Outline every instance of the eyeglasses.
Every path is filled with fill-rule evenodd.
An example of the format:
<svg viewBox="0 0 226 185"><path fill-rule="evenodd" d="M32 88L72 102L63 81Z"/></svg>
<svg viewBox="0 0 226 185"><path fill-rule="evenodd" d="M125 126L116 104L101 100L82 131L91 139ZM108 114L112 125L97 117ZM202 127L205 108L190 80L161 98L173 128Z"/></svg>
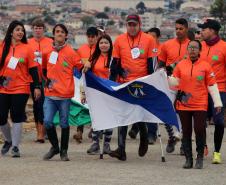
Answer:
<svg viewBox="0 0 226 185"><path fill-rule="evenodd" d="M201 48L194 46L188 46L188 48L186 49L193 51L195 50L199 50Z"/></svg>

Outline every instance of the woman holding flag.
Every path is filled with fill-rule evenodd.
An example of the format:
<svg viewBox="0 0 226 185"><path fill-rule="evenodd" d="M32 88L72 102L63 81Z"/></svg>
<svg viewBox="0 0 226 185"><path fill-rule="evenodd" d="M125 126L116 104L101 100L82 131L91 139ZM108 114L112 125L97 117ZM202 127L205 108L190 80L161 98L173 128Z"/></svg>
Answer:
<svg viewBox="0 0 226 185"><path fill-rule="evenodd" d="M176 77L179 83L178 88L179 90L176 102L176 108L179 112L180 119L182 124L182 130L183 134L182 143L185 154L186 160L185 165L184 163L183 168L193 168L192 145L192 117L194 121L194 129L196 137L196 145L197 157L195 167L197 169L203 169L204 140L205 134L205 125L207 109L208 101L208 91L213 99L215 110L219 113L222 107L222 103L220 97L218 88L216 83L215 76L210 65L204 60L200 59L200 53L202 48L201 41L195 40L189 42L187 49L189 58L182 60L176 67L173 72L173 76Z"/></svg>
<svg viewBox="0 0 226 185"><path fill-rule="evenodd" d="M93 54L92 55L89 60L91 63L91 70L96 76L107 79L109 78L109 66L112 59L112 54L113 46L112 41L109 35L105 34L101 36L100 37L97 42L96 47ZM92 135L93 143L89 149L88 148L87 153L91 155L100 153L99 139L101 132L102 131L92 131ZM103 153L105 154L109 154L110 152L110 143L113 129L106 129L104 132L105 137L104 138L104 144ZM81 94L81 103L85 103L86 100L84 91L82 91Z"/></svg>

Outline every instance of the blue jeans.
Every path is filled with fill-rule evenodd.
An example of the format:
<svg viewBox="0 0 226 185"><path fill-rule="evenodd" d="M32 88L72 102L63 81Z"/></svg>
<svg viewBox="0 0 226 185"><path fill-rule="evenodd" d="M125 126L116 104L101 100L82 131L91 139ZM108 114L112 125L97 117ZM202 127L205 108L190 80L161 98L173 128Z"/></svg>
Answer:
<svg viewBox="0 0 226 185"><path fill-rule="evenodd" d="M50 98L46 97L45 98L43 107L44 115L44 123L46 128L49 129L53 127L54 125L53 123L54 117L57 111L59 111L60 123L60 127L63 128L67 128L69 127L69 123L68 120L70 107L71 99L58 100L54 100Z"/></svg>

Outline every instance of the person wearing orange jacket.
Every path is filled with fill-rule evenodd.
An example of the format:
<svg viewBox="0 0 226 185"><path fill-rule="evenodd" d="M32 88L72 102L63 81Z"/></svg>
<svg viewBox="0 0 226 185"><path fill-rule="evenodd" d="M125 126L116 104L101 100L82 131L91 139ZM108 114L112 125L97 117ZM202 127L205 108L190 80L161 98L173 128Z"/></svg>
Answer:
<svg viewBox="0 0 226 185"><path fill-rule="evenodd" d="M112 59L112 54L113 46L112 41L109 35L105 34L101 35L103 36L100 36L97 42L95 50L89 60L91 63L91 70L96 76L107 79L109 78L109 69L110 63ZM99 154L100 152L100 147L99 142L100 134L103 133L104 135L104 141L103 154L109 154L110 152L110 143L113 130L111 129L107 129L103 132L104 131L92 131L92 138L93 142L89 149L88 148L87 153L90 155ZM85 96L82 96L81 102L85 104Z"/></svg>
<svg viewBox="0 0 226 185"><path fill-rule="evenodd" d="M197 155L195 167L197 169L203 169L203 161L205 138L205 128L207 111L208 101L208 92L209 92L213 100L216 113L220 113L222 105L214 73L210 65L204 60L200 57L200 53L202 49L202 46L199 40L193 40L195 41L190 41L187 48L188 52L188 58L183 60L178 63L173 72L173 76L177 79L178 83L178 87L179 92L177 96L175 104L179 114L182 125L182 130L183 134L182 141L183 148L185 153L186 161L182 168L193 168L192 145L192 117L194 121L194 128L196 139L196 147Z"/></svg>
<svg viewBox="0 0 226 185"><path fill-rule="evenodd" d="M87 43L82 45L77 51L79 55L80 56L83 63L87 62L89 60L95 49L97 40L98 38L98 31L96 27L89 27L86 32L87 39ZM77 129L77 133L72 137L79 143L83 142L82 141L82 138L84 126L78 126ZM91 135L92 131L91 131L89 135Z"/></svg>
<svg viewBox="0 0 226 185"><path fill-rule="evenodd" d="M172 73L173 69L179 61L187 57L187 46L190 40L189 41L188 34L188 23L186 19L182 18L175 20L175 24L176 38L171 39L163 43L162 45L160 54L158 56L159 63L159 67L166 67L167 74L170 76ZM165 150L169 153L173 152L175 150L175 146L177 141L176 137L174 136L174 132L172 126L166 124L166 128L169 136L168 144ZM182 155L184 154L182 146L180 148L180 154Z"/></svg>
<svg viewBox="0 0 226 185"><path fill-rule="evenodd" d="M127 33L122 34L117 37L114 44L113 56L113 60L110 66L110 75L109 79L114 81L118 81L119 83L123 83L131 81L137 78L145 76L154 72L153 65L154 57L156 57L156 51L155 47L156 45L155 41L153 37L141 31L141 22L140 17L136 14L132 14L127 16L126 23ZM122 161L126 161L126 150L125 152L126 144L126 139L128 126L123 126L118 128L118 148L109 154L110 156ZM139 128L140 136L140 143L138 153L140 157L143 157L146 153L148 149L148 136L146 123L142 122L137 123Z"/></svg>
<svg viewBox="0 0 226 185"><path fill-rule="evenodd" d="M221 155L220 151L222 143L224 132L224 110L226 103L226 42L222 40L219 36L219 33L221 26L218 21L209 19L208 19L202 24L197 25L202 29L201 34L203 40L202 45L203 45L203 49L201 53L201 57L205 59L212 67L215 74L217 83L220 93L221 99L223 103L223 107L220 113L216 115L216 111L214 108L212 99L210 97L210 106L212 111L213 119L215 125L214 138L214 145L215 149L213 155L213 164L217 164L221 163Z"/></svg>
<svg viewBox="0 0 226 185"><path fill-rule="evenodd" d="M37 101L41 94L38 76L38 64L34 60L32 53L32 51L27 43L26 32L23 23L16 21L12 21L9 26L7 30L6 35L0 48L0 114L0 128L3 134L5 142L1 150L2 155L6 154L12 146L12 157L20 157L20 153L19 146L21 138L22 130L22 124L26 119L25 109L27 101L29 97L30 91L30 83L32 79L34 83L34 97ZM8 114L10 111L10 116L13 123L11 130L8 120Z"/></svg>
<svg viewBox="0 0 226 185"><path fill-rule="evenodd" d="M71 99L74 95L74 86L73 71L75 67L80 71L83 65L79 56L73 49L70 45L66 43L68 32L67 28L62 24L57 24L53 29L54 40L49 53L47 54L47 58L46 63L43 63L43 68L45 69L44 74L46 78L45 94L44 107L43 105L44 115L44 123L49 141L51 145L49 152L44 155L43 160L50 160L54 156L59 153L62 161L69 161L68 154L67 154L69 139L70 129L68 119L69 115L69 111ZM61 144L59 149L58 139L56 129L53 123L54 117L57 111L59 111L61 132Z"/></svg>
<svg viewBox="0 0 226 185"><path fill-rule="evenodd" d="M37 133L37 137L36 142L40 143L44 143L44 130L43 119L44 115L43 113L44 93L44 89L42 83L43 78L42 69L42 61L45 58L41 57L45 55L48 53L48 49L51 47L53 40L49 38L44 36L45 29L45 25L43 21L40 19L35 19L32 23L33 38L28 39L28 43L32 50L35 59L38 64L39 80L40 85L41 89L41 97L36 102L34 98L34 93L32 93L34 88L34 83L31 83L30 88L31 88L31 92L33 103L33 111L36 127Z"/></svg>
<svg viewBox="0 0 226 185"><path fill-rule="evenodd" d="M157 55L159 55L161 51L161 47L162 45L159 40L161 36L160 29L158 28L154 27L152 28L151 28L145 33L149 34L155 39L156 43ZM147 124L148 130L148 138L149 144L153 145L156 141L157 137L157 124L155 123L149 123ZM128 134L132 139L135 139L139 131L137 124L133 124ZM155 65L154 64L154 69L156 69L157 65L157 61Z"/></svg>

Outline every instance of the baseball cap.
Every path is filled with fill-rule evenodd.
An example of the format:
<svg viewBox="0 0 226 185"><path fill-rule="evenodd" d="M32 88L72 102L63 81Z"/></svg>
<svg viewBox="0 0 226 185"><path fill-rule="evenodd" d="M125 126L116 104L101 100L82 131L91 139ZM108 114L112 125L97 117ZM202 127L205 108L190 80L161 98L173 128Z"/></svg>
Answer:
<svg viewBox="0 0 226 185"><path fill-rule="evenodd" d="M131 14L127 16L126 21L127 23L132 22L136 23L140 23L140 19L139 15L135 14Z"/></svg>
<svg viewBox="0 0 226 185"><path fill-rule="evenodd" d="M221 27L220 23L217 21L212 19L208 19L202 24L198 24L198 27L203 29L208 28L210 28L216 31L219 31Z"/></svg>

